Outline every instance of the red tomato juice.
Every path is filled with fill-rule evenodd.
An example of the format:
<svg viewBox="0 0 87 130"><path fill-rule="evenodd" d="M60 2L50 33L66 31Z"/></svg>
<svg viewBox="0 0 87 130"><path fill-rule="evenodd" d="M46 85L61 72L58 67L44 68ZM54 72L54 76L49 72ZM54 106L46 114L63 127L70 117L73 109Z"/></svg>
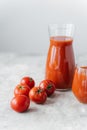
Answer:
<svg viewBox="0 0 87 130"><path fill-rule="evenodd" d="M82 67L76 68L74 77L72 86L72 90L77 99L82 103L86 103L87 105L87 66Z"/></svg>
<svg viewBox="0 0 87 130"><path fill-rule="evenodd" d="M72 84L73 77L75 66L75 62L73 48L72 44L73 40L71 37L61 36L54 36L56 37L51 37L50 40L50 46L48 52L46 64L46 67L45 78L51 80L55 83L57 89L67 89L71 88Z"/></svg>

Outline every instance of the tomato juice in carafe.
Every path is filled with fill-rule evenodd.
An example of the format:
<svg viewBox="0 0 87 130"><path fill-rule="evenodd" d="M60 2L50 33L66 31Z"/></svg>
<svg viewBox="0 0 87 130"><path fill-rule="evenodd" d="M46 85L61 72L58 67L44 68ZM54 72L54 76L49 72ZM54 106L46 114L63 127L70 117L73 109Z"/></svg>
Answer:
<svg viewBox="0 0 87 130"><path fill-rule="evenodd" d="M55 36L50 36L50 45L48 51L46 62L45 78L51 80L55 83L56 87L56 89L64 90L69 89L71 88L72 84L73 77L74 73L75 65L75 61L73 47L73 40L72 36L64 35L64 32L64 31L67 32L64 29L63 34L63 35L59 35L59 34L57 36L58 31ZM69 26L68 29L68 31L70 31L72 30L69 30ZM68 33L65 33L66 34Z"/></svg>

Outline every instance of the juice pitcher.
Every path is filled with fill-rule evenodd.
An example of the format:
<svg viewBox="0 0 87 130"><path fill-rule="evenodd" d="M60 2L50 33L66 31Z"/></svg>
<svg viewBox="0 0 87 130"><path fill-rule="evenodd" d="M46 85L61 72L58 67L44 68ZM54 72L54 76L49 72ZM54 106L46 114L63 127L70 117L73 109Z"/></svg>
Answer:
<svg viewBox="0 0 87 130"><path fill-rule="evenodd" d="M73 77L75 68L75 60L73 48L73 37L74 29L74 25L70 24L64 24L60 26L61 25L55 24L50 24L48 30L49 28L50 44L49 49L48 51L46 63L45 78L46 79L52 80L55 84L56 85L56 89L62 90L66 90L71 88L72 84Z"/></svg>

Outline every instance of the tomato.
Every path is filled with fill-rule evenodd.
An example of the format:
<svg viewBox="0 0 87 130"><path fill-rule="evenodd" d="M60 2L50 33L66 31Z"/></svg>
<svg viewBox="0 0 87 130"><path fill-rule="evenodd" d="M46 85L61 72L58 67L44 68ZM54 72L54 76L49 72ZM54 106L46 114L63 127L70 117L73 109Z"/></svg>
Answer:
<svg viewBox="0 0 87 130"><path fill-rule="evenodd" d="M26 111L29 107L30 105L30 101L29 97L28 97L25 95L18 95L15 97L13 97L10 103L12 109L17 112L22 112Z"/></svg>
<svg viewBox="0 0 87 130"><path fill-rule="evenodd" d="M24 95L29 96L30 87L29 89L28 85L24 84L19 84L15 87L14 92L15 97L17 95Z"/></svg>
<svg viewBox="0 0 87 130"><path fill-rule="evenodd" d="M38 87L34 87L30 90L29 95L30 99L34 102L38 104L42 104L46 101L47 97L47 96L46 92Z"/></svg>
<svg viewBox="0 0 87 130"><path fill-rule="evenodd" d="M53 82L50 80L44 80L40 82L39 87L44 90L46 91L47 95L47 96L51 96L54 92L56 88L54 82Z"/></svg>
<svg viewBox="0 0 87 130"><path fill-rule="evenodd" d="M34 87L35 86L35 82L33 78L29 77L23 77L20 82L22 84L27 84L30 88L30 89Z"/></svg>

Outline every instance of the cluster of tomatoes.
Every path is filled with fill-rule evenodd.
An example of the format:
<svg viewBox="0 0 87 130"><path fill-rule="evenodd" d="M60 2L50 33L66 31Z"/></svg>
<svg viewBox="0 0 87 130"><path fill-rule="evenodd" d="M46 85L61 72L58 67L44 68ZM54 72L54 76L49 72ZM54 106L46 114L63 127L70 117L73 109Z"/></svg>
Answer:
<svg viewBox="0 0 87 130"><path fill-rule="evenodd" d="M30 100L38 104L41 104L45 102L47 98L48 97L52 95L54 93L55 89L55 84L50 80L44 80L40 82L39 86L35 86L35 82L33 78L29 77L23 77L18 85L15 87L14 92L14 96L11 101L10 104L12 109L18 112L23 112L27 110L30 106Z"/></svg>

